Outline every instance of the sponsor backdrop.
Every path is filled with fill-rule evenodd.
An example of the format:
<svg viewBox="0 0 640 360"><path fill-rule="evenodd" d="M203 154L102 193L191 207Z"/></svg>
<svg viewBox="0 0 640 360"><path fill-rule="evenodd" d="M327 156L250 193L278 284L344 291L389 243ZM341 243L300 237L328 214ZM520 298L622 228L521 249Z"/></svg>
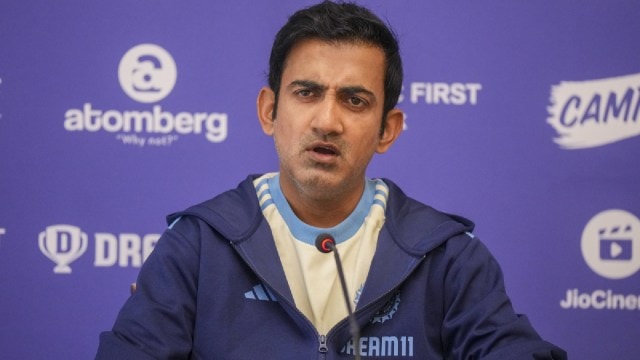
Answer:
<svg viewBox="0 0 640 360"><path fill-rule="evenodd" d="M276 170L277 163L271 139L262 134L256 119L255 97L264 83L271 40L288 15L310 1L116 1L102 2L4 1L0 9L0 359L85 359L94 356L99 332L110 328L142 264L165 227L164 216L234 186L248 174ZM495 1L491 2L371 1L364 2L393 25L401 40L406 72L400 107L406 111L406 129L390 153L375 158L369 176L394 178L409 194L444 211L461 214L477 222L476 231L502 264L509 293L518 312L525 312L544 337L566 348L574 359L638 359L640 355L640 141L640 7L637 1Z"/></svg>

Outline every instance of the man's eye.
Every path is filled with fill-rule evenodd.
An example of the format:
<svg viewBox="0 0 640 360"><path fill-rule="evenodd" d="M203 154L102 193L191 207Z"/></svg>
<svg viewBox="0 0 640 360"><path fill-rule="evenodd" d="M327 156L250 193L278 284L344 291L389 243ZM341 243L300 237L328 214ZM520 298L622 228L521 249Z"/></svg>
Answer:
<svg viewBox="0 0 640 360"><path fill-rule="evenodd" d="M348 101L350 105L360 107L366 105L365 101L359 97L353 96L349 98Z"/></svg>
<svg viewBox="0 0 640 360"><path fill-rule="evenodd" d="M304 97L308 97L313 95L313 92L310 90L306 89L303 89L296 91L296 93L299 96Z"/></svg>

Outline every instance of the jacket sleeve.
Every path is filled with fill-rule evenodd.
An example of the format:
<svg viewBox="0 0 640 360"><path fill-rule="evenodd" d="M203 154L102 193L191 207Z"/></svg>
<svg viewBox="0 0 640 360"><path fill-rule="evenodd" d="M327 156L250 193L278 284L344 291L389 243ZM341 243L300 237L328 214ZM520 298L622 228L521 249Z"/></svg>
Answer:
<svg viewBox="0 0 640 360"><path fill-rule="evenodd" d="M471 235L471 239L464 235L450 239L445 250L448 260L444 283L445 316L443 323L443 342L450 359L520 360L529 359L541 360L546 359L566 359L566 353L561 349L541 339L526 317L515 313L505 290L502 272L497 262L484 245L476 238Z"/></svg>
<svg viewBox="0 0 640 360"><path fill-rule="evenodd" d="M194 324L199 263L199 241L198 226L194 219L182 218L173 228L167 229L158 241L153 251L141 268L137 281L137 290L128 299L119 313L112 330L101 334L96 359L187 359L191 351Z"/></svg>

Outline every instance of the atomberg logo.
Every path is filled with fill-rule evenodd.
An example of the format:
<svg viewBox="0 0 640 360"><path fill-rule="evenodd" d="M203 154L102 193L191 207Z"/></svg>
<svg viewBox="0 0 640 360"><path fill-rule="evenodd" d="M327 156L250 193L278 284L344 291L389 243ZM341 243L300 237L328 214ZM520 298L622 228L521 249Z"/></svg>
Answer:
<svg viewBox="0 0 640 360"><path fill-rule="evenodd" d="M587 265L597 274L605 278L614 280L628 278L640 270L640 219L631 213L618 209L611 209L599 213L589 220L582 233L581 248L583 257ZM565 309L625 310L640 310L640 294L623 294L617 293L610 289L598 289L588 292L573 288L566 291L565 297L560 303L561 307Z"/></svg>
<svg viewBox="0 0 640 360"><path fill-rule="evenodd" d="M632 137L640 135L640 74L630 75L598 80L563 82L551 88L551 104L548 108L549 114L547 121L556 131L559 136L553 140L564 149L581 149L606 145Z"/></svg>
<svg viewBox="0 0 640 360"><path fill-rule="evenodd" d="M54 274L71 274L72 270L70 264L85 254L90 243L94 246L94 267L111 267L117 265L121 267L140 267L153 250L161 234L147 234L143 236L132 233L125 233L115 234L104 232L94 233L91 237L77 226L65 224L50 225L38 235L38 244L41 252L55 264L53 270Z"/></svg>
<svg viewBox="0 0 640 360"><path fill-rule="evenodd" d="M119 83L124 93L134 101L144 104L156 103L150 108L139 110L96 109L91 102L85 102L82 107L69 109L65 113L64 128L70 132L87 132L91 133L104 132L115 134L116 139L124 144L142 147L147 146L168 146L177 141L181 135L204 134L205 139L213 143L219 143L227 138L228 117L226 113L209 112L182 112L174 113L163 109L159 102L171 94L177 81L177 66L171 54L156 44L140 44L127 51L121 59L117 70Z"/></svg>
<svg viewBox="0 0 640 360"><path fill-rule="evenodd" d="M175 84L177 77L177 71L175 61L167 51L157 45L149 44L142 44L131 49L122 57L118 71L118 76L120 84L124 92L135 101L146 103L151 103L159 101L165 98L172 90Z"/></svg>

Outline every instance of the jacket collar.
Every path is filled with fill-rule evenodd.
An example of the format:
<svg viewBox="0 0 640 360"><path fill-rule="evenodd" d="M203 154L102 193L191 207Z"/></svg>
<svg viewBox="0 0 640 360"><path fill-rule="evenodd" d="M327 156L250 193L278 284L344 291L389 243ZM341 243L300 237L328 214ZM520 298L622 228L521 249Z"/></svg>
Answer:
<svg viewBox="0 0 640 360"><path fill-rule="evenodd" d="M439 245L451 236L473 230L473 223L465 218L440 212L408 197L404 193L392 180L382 179L389 186L389 199L388 199L385 225L393 242L409 255L420 257ZM253 184L253 180L261 175L250 175L234 189L223 193L212 199L190 208L185 211L169 215L167 219L169 224L179 216L186 215L195 215L203 219L230 241L234 243L239 243L248 239L264 221Z"/></svg>
<svg viewBox="0 0 640 360"><path fill-rule="evenodd" d="M426 254L442 244L450 237L473 230L473 223L461 217L445 214L406 196L398 186L388 179L383 180L389 187L389 196L387 206L385 224L381 230L375 255L370 268L369 277L376 282L366 285L358 304L358 309L385 297L409 275ZM275 291L292 304L294 302L281 265L273 259L278 259L277 250L267 223L261 212L253 181L258 175L251 175L235 189L225 192L210 200L168 217L169 223L179 216L192 215L201 218L233 245L257 275Z"/></svg>

